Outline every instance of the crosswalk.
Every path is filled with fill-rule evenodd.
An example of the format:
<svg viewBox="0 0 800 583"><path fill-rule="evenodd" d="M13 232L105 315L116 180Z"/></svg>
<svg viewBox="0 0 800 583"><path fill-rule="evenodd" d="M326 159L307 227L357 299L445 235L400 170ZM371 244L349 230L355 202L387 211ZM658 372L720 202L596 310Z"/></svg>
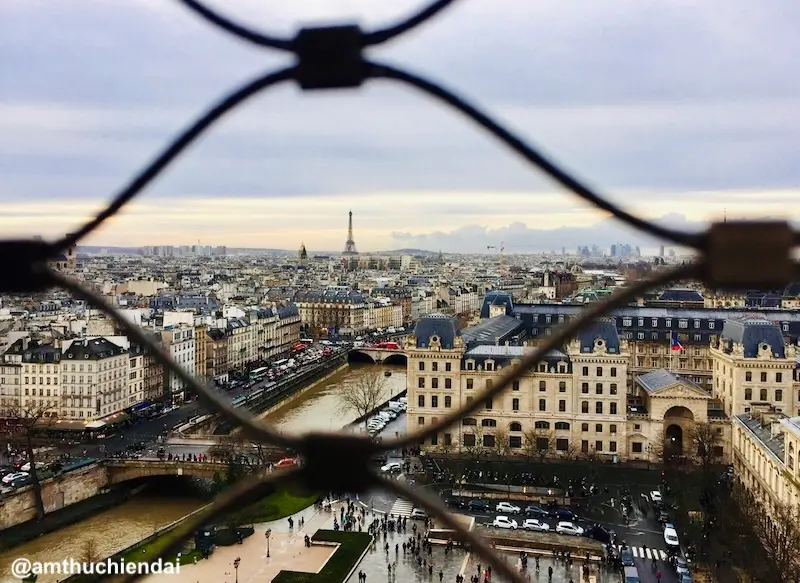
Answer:
<svg viewBox="0 0 800 583"><path fill-rule="evenodd" d="M640 546L628 546L635 558L648 559L655 559L663 561L667 559L668 555L666 551L659 549L644 548ZM618 552L622 551L622 545L617 545Z"/></svg>
<svg viewBox="0 0 800 583"><path fill-rule="evenodd" d="M389 513L391 515L403 517L410 517L414 506L412 502L405 500L399 497L394 503Z"/></svg>

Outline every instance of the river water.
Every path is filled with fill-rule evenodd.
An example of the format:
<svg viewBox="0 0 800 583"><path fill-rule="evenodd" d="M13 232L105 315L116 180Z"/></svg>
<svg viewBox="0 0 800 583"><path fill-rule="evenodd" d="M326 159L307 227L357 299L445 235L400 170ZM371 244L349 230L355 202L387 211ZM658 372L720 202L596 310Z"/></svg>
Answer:
<svg viewBox="0 0 800 583"><path fill-rule="evenodd" d="M81 560L86 554L87 546L94 544L96 555L106 557L127 547L195 510L206 502L199 499L159 496L155 488L149 488L141 494L117 506L55 532L45 535L9 551L0 553L0 583L12 583L20 581L11 576L10 568L14 559L23 557L33 561L58 561L71 558ZM301 433L313 430L336 430L353 421L358 416L355 412L344 409L338 394L364 375L378 371L383 375L386 371L392 374L383 380L386 399L406 389L406 372L404 366L379 365L354 363L322 382L294 401L266 416L266 420L274 424L283 432ZM37 583L51 583L57 581L57 576L43 576L38 577Z"/></svg>

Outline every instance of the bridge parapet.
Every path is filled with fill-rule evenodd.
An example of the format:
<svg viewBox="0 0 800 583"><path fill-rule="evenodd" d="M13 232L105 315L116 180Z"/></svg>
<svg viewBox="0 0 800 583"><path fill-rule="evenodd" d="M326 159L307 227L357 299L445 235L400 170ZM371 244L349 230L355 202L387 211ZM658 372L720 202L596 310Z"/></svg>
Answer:
<svg viewBox="0 0 800 583"><path fill-rule="evenodd" d="M215 474L226 471L227 464L214 462L199 462L155 460L114 460L105 460L104 464L107 469L109 484L116 484L130 480L146 477L165 476L187 476L212 479Z"/></svg>
<svg viewBox="0 0 800 583"><path fill-rule="evenodd" d="M407 363L407 357L404 350L395 350L383 348L363 347L365 348L351 348L348 355L359 355L367 357L376 363L397 364L403 364Z"/></svg>

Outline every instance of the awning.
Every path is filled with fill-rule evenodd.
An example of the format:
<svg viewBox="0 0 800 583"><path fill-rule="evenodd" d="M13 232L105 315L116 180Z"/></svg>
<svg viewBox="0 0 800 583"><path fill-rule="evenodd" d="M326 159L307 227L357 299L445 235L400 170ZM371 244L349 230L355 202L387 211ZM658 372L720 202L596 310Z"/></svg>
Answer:
<svg viewBox="0 0 800 583"><path fill-rule="evenodd" d="M88 429L99 429L105 426L106 424L105 422L101 421L93 421L93 422L86 424L85 428Z"/></svg>
<svg viewBox="0 0 800 583"><path fill-rule="evenodd" d="M132 410L135 411L140 411L144 409L145 409L151 405L151 401L144 401L134 406Z"/></svg>

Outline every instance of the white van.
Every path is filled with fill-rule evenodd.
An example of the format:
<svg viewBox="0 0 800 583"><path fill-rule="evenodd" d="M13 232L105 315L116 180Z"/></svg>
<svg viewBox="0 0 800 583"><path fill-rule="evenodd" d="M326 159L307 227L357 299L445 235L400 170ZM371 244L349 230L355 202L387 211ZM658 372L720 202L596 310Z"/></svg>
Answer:
<svg viewBox="0 0 800 583"><path fill-rule="evenodd" d="M394 411L398 412L399 413L405 410L406 406L402 403L398 401L391 401L388 403L388 407Z"/></svg>

